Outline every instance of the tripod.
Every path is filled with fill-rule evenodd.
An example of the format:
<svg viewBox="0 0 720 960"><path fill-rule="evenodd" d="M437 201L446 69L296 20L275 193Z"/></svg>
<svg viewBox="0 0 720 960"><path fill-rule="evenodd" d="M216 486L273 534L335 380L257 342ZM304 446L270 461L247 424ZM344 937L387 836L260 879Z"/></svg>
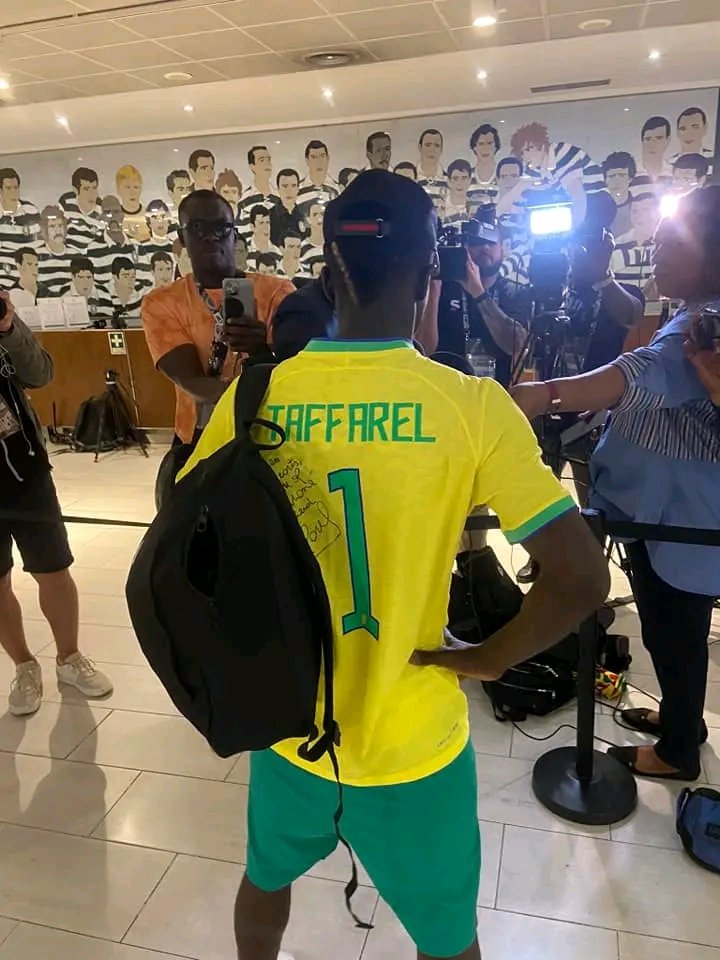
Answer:
<svg viewBox="0 0 720 960"><path fill-rule="evenodd" d="M98 462L100 453L115 449L138 446L144 456L148 457L148 442L144 433L137 428L133 422L129 407L123 395L124 388L118 379L117 373L113 370L107 370L105 374L106 390L98 401L98 423L94 462ZM103 439L103 429L109 425L111 433L110 439Z"/></svg>

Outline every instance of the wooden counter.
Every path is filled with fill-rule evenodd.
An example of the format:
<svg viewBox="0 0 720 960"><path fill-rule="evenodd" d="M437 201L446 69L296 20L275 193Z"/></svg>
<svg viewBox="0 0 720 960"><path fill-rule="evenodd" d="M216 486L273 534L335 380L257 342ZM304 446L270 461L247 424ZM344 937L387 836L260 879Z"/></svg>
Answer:
<svg viewBox="0 0 720 960"><path fill-rule="evenodd" d="M50 426L53 422L53 404L55 404L57 426L72 426L81 403L87 398L100 395L105 389L105 371L111 369L117 372L119 381L128 393L140 426L148 428L172 428L174 423L175 397L174 387L163 375L156 371L150 357L142 330L111 331L107 330L61 330L36 332L35 337L51 355L54 362L54 381L46 388L30 391L31 401L43 424ZM121 333L124 338L125 353L115 354L111 352L110 336L116 338Z"/></svg>

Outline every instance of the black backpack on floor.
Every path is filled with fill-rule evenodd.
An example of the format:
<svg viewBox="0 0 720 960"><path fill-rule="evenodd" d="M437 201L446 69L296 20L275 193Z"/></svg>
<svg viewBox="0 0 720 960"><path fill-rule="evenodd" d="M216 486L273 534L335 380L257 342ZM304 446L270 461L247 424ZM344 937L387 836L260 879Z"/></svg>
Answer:
<svg viewBox="0 0 720 960"><path fill-rule="evenodd" d="M489 546L480 550L464 553L458 557L457 570L452 579L448 622L451 633L465 642L481 643L512 620L520 611L524 594L508 574ZM508 670L496 681L483 682L483 687L491 702L496 720L524 721L529 714L543 716L559 708L573 698L576 689L575 676L577 665L577 636L572 634L552 648Z"/></svg>
<svg viewBox="0 0 720 960"><path fill-rule="evenodd" d="M144 537L130 571L126 592L132 623L146 658L182 714L200 731L220 756L265 749L286 738L305 738L301 756L314 761L333 748L340 741L333 715L333 680L332 631L329 602L320 570L280 481L260 452L274 447L257 445L248 433L251 422L262 423L284 443L284 435L277 426L255 418L269 382L272 366L246 368L238 383L235 402L236 438L197 466L178 485ZM320 676L324 674L325 710L321 737L314 724Z"/></svg>

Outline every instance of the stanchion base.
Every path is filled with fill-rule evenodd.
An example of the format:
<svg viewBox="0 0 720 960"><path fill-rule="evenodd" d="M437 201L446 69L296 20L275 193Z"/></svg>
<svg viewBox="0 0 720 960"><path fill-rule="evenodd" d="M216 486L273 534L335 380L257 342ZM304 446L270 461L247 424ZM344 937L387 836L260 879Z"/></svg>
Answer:
<svg viewBox="0 0 720 960"><path fill-rule="evenodd" d="M567 820L577 823L592 825L609 825L624 819L635 809L637 802L637 787L633 774L618 761L604 753L593 751L593 775L591 781L580 781L577 775L577 748L573 746L553 750L539 758L534 766L532 784L536 798L550 811Z"/></svg>

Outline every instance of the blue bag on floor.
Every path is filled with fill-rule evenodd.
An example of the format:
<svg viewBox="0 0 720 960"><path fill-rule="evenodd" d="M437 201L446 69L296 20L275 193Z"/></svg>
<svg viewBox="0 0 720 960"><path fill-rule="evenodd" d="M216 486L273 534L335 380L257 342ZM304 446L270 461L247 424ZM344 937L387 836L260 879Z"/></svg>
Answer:
<svg viewBox="0 0 720 960"><path fill-rule="evenodd" d="M695 789L685 788L678 797L677 805L676 828L686 851L696 863L716 873L720 873L720 791L702 787Z"/></svg>

